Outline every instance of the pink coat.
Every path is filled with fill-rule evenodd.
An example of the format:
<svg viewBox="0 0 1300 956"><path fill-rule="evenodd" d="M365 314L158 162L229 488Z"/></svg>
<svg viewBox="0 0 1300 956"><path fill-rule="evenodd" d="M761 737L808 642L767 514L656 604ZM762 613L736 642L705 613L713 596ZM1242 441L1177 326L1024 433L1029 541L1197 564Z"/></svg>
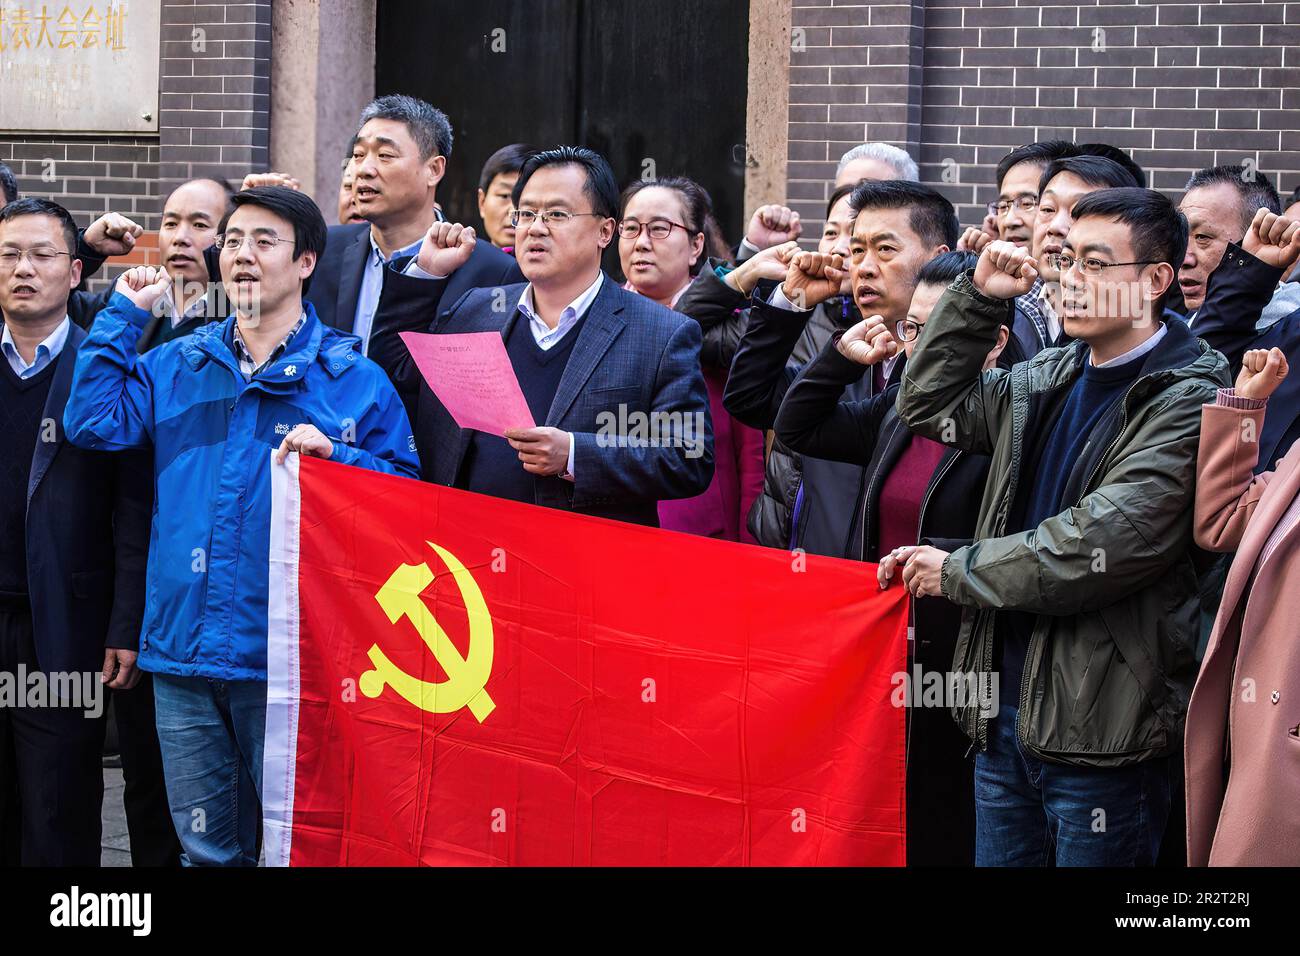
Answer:
<svg viewBox="0 0 1300 956"><path fill-rule="evenodd" d="M1300 442L1291 448L1274 472L1254 476L1264 412L1209 404L1203 408L1195 508L1196 543L1211 550L1236 551L1202 667L1189 704L1185 741L1188 865L1300 865L1300 521L1279 536L1267 558L1262 557L1269 540L1300 494Z"/></svg>
<svg viewBox="0 0 1300 956"><path fill-rule="evenodd" d="M714 438L715 474L705 493L692 498L659 502L658 514L662 528L730 540L756 543L745 527L749 508L762 490L764 474L764 433L739 423L726 412L722 400L726 379L726 371L704 368L703 373L709 396Z"/></svg>

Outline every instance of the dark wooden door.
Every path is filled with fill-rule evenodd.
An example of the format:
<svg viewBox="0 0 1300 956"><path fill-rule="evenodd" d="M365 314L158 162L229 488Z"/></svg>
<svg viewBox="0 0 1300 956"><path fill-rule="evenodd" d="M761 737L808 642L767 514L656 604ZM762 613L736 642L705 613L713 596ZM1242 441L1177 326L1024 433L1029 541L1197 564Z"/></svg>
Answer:
<svg viewBox="0 0 1300 956"><path fill-rule="evenodd" d="M482 164L495 149L512 142L528 142L541 147L567 143L590 146L609 158L621 186L646 174L692 176L710 190L724 234L734 243L742 230L748 22L748 0L527 0L382 0L378 5L376 93L404 92L429 101L449 115L456 139L438 199L449 217L479 225L475 194Z"/></svg>

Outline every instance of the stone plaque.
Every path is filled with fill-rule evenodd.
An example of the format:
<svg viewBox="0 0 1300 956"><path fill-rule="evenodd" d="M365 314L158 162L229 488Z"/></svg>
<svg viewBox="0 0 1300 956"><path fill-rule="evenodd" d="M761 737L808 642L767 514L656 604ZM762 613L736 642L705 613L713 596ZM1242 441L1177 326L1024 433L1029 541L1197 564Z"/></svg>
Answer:
<svg viewBox="0 0 1300 956"><path fill-rule="evenodd" d="M136 133L157 131L160 41L160 0L80 0L71 3L0 0L0 131Z"/></svg>

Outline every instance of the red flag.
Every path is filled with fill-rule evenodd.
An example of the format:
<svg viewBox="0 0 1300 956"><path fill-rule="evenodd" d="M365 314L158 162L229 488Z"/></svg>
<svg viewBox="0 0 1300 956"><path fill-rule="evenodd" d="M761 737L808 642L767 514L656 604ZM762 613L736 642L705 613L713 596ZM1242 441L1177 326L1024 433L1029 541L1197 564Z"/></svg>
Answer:
<svg viewBox="0 0 1300 956"><path fill-rule="evenodd" d="M879 592L873 565L802 555L579 516L294 456L274 472L268 705L264 776L267 860L274 865L902 865L904 861L904 710L890 703L893 675L905 669L906 595L902 587Z"/></svg>

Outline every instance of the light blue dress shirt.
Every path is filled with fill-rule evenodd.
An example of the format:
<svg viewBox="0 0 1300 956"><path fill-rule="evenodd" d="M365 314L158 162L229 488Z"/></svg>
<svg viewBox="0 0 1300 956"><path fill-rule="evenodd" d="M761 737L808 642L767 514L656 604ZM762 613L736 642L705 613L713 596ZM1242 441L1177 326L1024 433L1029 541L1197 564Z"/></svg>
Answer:
<svg viewBox="0 0 1300 956"><path fill-rule="evenodd" d="M66 314L64 319L47 338L38 344L32 363L28 364L19 353L7 324L0 336L0 348L14 373L21 379L27 379L39 373L59 356L67 340L71 326L70 318Z"/></svg>

